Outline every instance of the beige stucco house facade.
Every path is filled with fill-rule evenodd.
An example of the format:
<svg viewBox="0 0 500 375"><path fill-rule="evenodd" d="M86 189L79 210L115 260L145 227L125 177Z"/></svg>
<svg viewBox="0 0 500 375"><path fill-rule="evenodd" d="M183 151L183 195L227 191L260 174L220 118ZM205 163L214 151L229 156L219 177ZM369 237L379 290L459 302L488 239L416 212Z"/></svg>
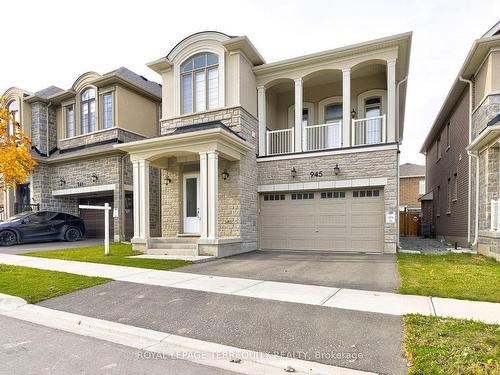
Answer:
<svg viewBox="0 0 500 375"><path fill-rule="evenodd" d="M404 113L411 40L411 32L349 46L267 64L247 37L236 37L217 32L203 32L189 36L176 45L166 56L147 64L162 78L162 115L159 137L114 146L129 154L133 165L134 233L132 240L134 248L148 253L209 255L224 256L257 249L315 250L358 252L395 253L398 241L398 147L403 137ZM150 184L148 170L152 167L161 169L161 237L154 237L150 231Z"/></svg>

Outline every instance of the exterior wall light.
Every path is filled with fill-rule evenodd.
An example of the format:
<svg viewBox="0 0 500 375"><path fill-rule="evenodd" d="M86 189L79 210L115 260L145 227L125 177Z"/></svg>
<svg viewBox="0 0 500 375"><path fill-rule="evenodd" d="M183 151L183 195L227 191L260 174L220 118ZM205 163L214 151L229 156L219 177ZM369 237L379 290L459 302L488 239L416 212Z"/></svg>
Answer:
<svg viewBox="0 0 500 375"><path fill-rule="evenodd" d="M164 179L165 186L168 186L172 181L170 177L169 176L165 176Z"/></svg>
<svg viewBox="0 0 500 375"><path fill-rule="evenodd" d="M63 186L67 183L66 182L64 178L61 178L59 182L60 187L61 186Z"/></svg>
<svg viewBox="0 0 500 375"><path fill-rule="evenodd" d="M297 172L294 166L291 171L291 174L292 178L295 178L297 174Z"/></svg>
<svg viewBox="0 0 500 375"><path fill-rule="evenodd" d="M98 181L98 176L96 174L92 174L91 178L94 183Z"/></svg>
<svg viewBox="0 0 500 375"><path fill-rule="evenodd" d="M334 170L334 174L337 175L340 173L340 169L337 163L336 165L333 170Z"/></svg>
<svg viewBox="0 0 500 375"><path fill-rule="evenodd" d="M225 180L229 178L229 174L227 170L228 169L224 169L224 171L222 173L223 179Z"/></svg>
<svg viewBox="0 0 500 375"><path fill-rule="evenodd" d="M356 116L356 112L354 108L353 108L351 112L351 117L354 119Z"/></svg>

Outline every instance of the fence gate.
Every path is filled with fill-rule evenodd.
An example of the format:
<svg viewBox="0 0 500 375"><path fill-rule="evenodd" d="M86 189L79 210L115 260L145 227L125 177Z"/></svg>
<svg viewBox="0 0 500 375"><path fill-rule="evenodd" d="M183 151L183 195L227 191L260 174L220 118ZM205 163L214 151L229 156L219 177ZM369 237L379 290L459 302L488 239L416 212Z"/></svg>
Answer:
<svg viewBox="0 0 500 375"><path fill-rule="evenodd" d="M420 212L406 212L400 211L400 236L407 237L414 237L419 235L419 228L421 223Z"/></svg>

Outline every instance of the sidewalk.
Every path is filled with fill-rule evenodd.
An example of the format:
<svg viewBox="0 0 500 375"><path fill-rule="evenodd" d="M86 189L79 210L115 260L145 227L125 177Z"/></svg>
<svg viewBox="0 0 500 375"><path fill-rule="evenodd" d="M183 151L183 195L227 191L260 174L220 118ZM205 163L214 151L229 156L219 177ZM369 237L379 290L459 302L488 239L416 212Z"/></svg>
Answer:
<svg viewBox="0 0 500 375"><path fill-rule="evenodd" d="M173 271L162 271L130 267L22 256L14 255L0 254L0 263L65 272L83 275L104 277L116 280L144 284L248 297L336 308L394 315L402 315L412 313L479 320L488 323L500 324L500 303L481 302L442 298L337 288L309 285L256 280L184 273Z"/></svg>

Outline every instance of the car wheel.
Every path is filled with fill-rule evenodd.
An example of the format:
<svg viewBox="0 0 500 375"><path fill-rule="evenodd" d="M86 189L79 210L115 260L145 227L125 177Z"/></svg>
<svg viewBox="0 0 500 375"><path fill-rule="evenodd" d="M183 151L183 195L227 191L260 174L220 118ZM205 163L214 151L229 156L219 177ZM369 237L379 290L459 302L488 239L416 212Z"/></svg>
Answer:
<svg viewBox="0 0 500 375"><path fill-rule="evenodd" d="M66 241L71 241L69 242L77 241L81 239L81 235L80 231L76 228L70 228L65 232L65 236L64 236Z"/></svg>
<svg viewBox="0 0 500 375"><path fill-rule="evenodd" d="M14 232L10 231L2 231L4 232L0 232L0 246L11 246L17 243L17 236Z"/></svg>

